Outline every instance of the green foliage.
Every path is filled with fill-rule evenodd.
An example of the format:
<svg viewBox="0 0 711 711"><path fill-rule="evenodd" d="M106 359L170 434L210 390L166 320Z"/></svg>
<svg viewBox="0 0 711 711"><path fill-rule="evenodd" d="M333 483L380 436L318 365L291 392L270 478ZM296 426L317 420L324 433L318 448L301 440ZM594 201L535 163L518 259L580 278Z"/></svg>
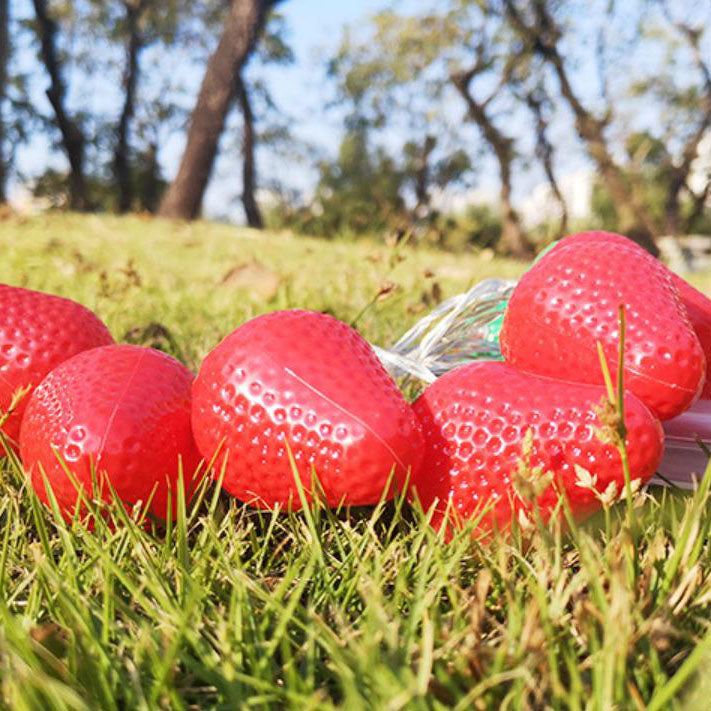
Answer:
<svg viewBox="0 0 711 711"><path fill-rule="evenodd" d="M641 214L661 234L679 222L679 231L710 232L711 212L702 206L703 182L683 174L679 216L675 219L674 176L698 150L697 138L708 134L711 118L707 19L693 0L666 4L641 0L590 7L584 2L547 0L536 5L547 9L560 37L562 68L589 119L575 124L557 72L512 25L504 4L477 0L450 0L382 9L345 31L326 69L333 94L321 109L336 108L345 125L339 153L324 159L309 142L295 139L297 118L279 108L278 84L264 79L261 69L265 64L285 65L295 61L284 16L273 9L255 54L244 73L255 115L257 144L297 168L274 175L258 174L260 186L281 190L283 199L268 209L267 222L317 235L409 235L411 239L442 245L490 245L496 230L467 226L467 216L439 214L436 198L443 193L464 191L480 179L497 153L511 157L512 195L520 195L520 173L532 171L554 183L567 154L586 152L600 163L601 146L621 171L622 194L628 186L643 210L598 181L593 194L593 218L608 229L634 229ZM130 31L130 9L142 8L138 23L143 76L128 134L136 210L153 210L164 185L156 159L188 125L185 100L192 71L174 70L203 66L217 41L229 2L56 0L49 4L59 26L58 53L65 64L70 113L85 135L89 203L98 209L113 209L117 201L115 180L111 179ZM11 62L11 82L3 116L11 154L41 132L58 137L52 114L41 92L47 78L29 56ZM67 178L44 168L37 177L18 169L13 175L31 184L56 207L66 205ZM13 47L37 46L30 3L12 22ZM502 137L498 153L465 98L455 78L468 77L465 89ZM305 162L316 167L317 184L305 190L310 204L288 182ZM223 150L240 152L242 122L235 112L227 124ZM599 146L579 139L578 127L599 120L603 136ZM547 139L551 170L540 172L536 165L544 162L540 131L550 124L556 135ZM557 233L550 223L529 228L533 237ZM521 1L522 14L531 20L533 6ZM103 97L99 105L92 99L99 88ZM536 122L532 97L541 110Z"/></svg>
<svg viewBox="0 0 711 711"><path fill-rule="evenodd" d="M351 238L369 236L377 239L406 238L409 243L453 251L496 248L502 231L500 214L489 204L474 204L457 213L445 213L430 207L421 212L407 206L405 197L413 188L413 172L407 166L408 161L416 160L418 147L408 143L403 161L406 166L398 165L382 150L370 150L365 129L360 128L349 133L342 142L338 163L323 163L320 182L312 205L293 209L288 198L274 203L267 214L268 225L273 228L289 228L304 234L329 238ZM445 174L441 184L446 184L468 166L468 156L456 154L436 165L434 181L439 184L439 172Z"/></svg>
<svg viewBox="0 0 711 711"><path fill-rule="evenodd" d="M494 250L501 235L502 227L500 215L489 204L480 204L470 206L460 214L448 215L441 214L436 216L429 235L436 235L437 243L444 248L456 251L473 247Z"/></svg>
<svg viewBox="0 0 711 711"><path fill-rule="evenodd" d="M422 193L422 170L427 172L425 189L436 187L442 189L459 181L472 167L465 151L457 151L431 164L424 164L437 141L428 136L424 146L410 140L404 145L402 157L398 162L380 147L373 148L370 139L372 128L361 120L344 136L336 161L321 163L319 180L313 202L304 208L290 209L286 200L274 205L269 214L269 224L274 227L285 226L310 235L331 237L386 236L408 237L411 242L423 243L451 249L460 249L470 245L491 246L500 237L501 228L489 207L473 207L464 215L443 215L429 206L430 196Z"/></svg>
<svg viewBox="0 0 711 711"><path fill-rule="evenodd" d="M628 159L625 177L629 186L635 186L644 208L657 224L663 227L667 213L667 201L673 178L673 160L665 143L647 132L634 132L627 137L626 148ZM593 216L597 221L599 227L606 230L619 231L619 219L609 193L603 183L599 179L594 183L591 205ZM681 198L681 216L685 221L687 231L691 233L711 234L711 211L707 208L701 211L695 219L689 219L694 209L692 197L686 191Z"/></svg>
<svg viewBox="0 0 711 711"><path fill-rule="evenodd" d="M136 85L133 108L128 112L126 130L128 171L134 200L130 210L155 211L165 186L157 157L168 141L186 129L188 116L185 105L187 85L186 78L191 72L175 72L175 67L194 67L206 63L223 28L229 2L189 2L185 0L154 2L87 0L62 0L50 3L51 17L57 24L57 44L63 78L72 99L71 115L82 133L85 149L84 167L88 207L93 210L114 210L119 202L119 187L115 173L119 121L126 98L129 47L136 52ZM24 76L13 77L11 138L15 147L31 139L32 133L47 132L52 138L55 150L61 150L54 114L48 104L21 103L16 95L25 88ZM253 96L260 135L266 144L281 149L289 142L288 123L283 120L266 85L256 78L249 81L249 93ZM294 61L293 53L286 40L284 17L274 10L270 15L262 39L258 45L255 64L274 63L284 65ZM22 175L36 196L44 198L54 207L66 207L70 176L50 167L35 175ZM17 25L23 41L31 40L39 52L39 41L31 14L29 20ZM228 124L233 140L241 138L241 120ZM102 95L101 110L97 110L91 94L98 89Z"/></svg>
<svg viewBox="0 0 711 711"><path fill-rule="evenodd" d="M449 0L408 11L389 9L375 13L368 24L348 28L329 67L341 100L351 106L346 125L362 119L373 131L391 137L395 125L405 147L422 145L426 136L437 135L438 145L433 157L443 151L468 160L445 187L473 177L472 140L462 132L468 118L474 118L482 137L480 151L512 157L514 168L530 169L535 160L542 162L546 179L554 184L558 150L577 150L574 137L581 127L600 121L602 139L583 138L582 146L601 167L624 149L626 154L619 166L613 165L615 190L610 194L610 173L594 187L593 216L608 229L643 229L650 233L703 229L707 218L693 205L686 158L697 154L696 140L711 126L711 78L704 52L707 22L691 3L666 4L635 2L623 6L613 3L591 10L583 3L538 2L555 28L547 38L542 24L539 38L522 36L512 23L504 3L482 3L475 0ZM568 142L558 147L546 135L550 123L566 103L580 107L576 128L571 123ZM537 49L559 35L562 46L558 66ZM632 38L623 55L616 33L628 33ZM412 180L419 162L406 160L402 168ZM519 3L520 12L530 21L535 15L529 4ZM532 228L534 234L551 232L546 224ZM635 122L621 118L632 108ZM472 101L465 106L461 100L467 91ZM680 219L675 219L676 202L681 204ZM675 180L682 183L677 202ZM535 127L536 141L526 140ZM423 195L438 183L432 179ZM455 85L462 96L453 96ZM533 123L524 123L529 112Z"/></svg>
<svg viewBox="0 0 711 711"><path fill-rule="evenodd" d="M148 145L145 149L137 151L132 158L130 166L130 179L133 185L134 201L131 207L132 211L155 213L158 209L161 197L167 186L167 182L162 178L156 156L155 146ZM32 186L32 194L53 209L66 209L69 204L69 174L53 169L49 169L36 178ZM115 181L110 177L106 177L102 173L87 177L87 201L92 210L112 212L117 209L118 196Z"/></svg>
<svg viewBox="0 0 711 711"><path fill-rule="evenodd" d="M362 176L355 175L358 165L349 166L349 185L359 181L365 186L373 181L372 167L380 168L391 189L370 198L380 205L373 223L360 228L361 232L378 233L385 223L398 232L407 232L422 240L431 239L440 217L432 203L434 193L469 186L475 173L474 164L463 137L461 121L452 116L448 60L457 54L457 45L463 49L474 34L472 15L481 15L473 4L456 2L442 12L408 16L389 10L377 12L367 27L345 31L340 45L329 65L329 74L335 80L339 105L347 107L345 145L357 131L372 141L389 146L387 155L380 147ZM342 155L321 173L321 188L325 183L329 193L342 187L331 176L343 170ZM388 205L383 202L388 195L394 196ZM342 201L348 204L351 195L345 194ZM399 138L393 140L395 125Z"/></svg>
<svg viewBox="0 0 711 711"><path fill-rule="evenodd" d="M341 144L336 164L323 164L310 221L302 226L308 233L318 235L360 235L368 233L375 234L392 229L405 208L401 195L403 177L391 158L382 151L370 148L365 128L356 128L345 136Z"/></svg>

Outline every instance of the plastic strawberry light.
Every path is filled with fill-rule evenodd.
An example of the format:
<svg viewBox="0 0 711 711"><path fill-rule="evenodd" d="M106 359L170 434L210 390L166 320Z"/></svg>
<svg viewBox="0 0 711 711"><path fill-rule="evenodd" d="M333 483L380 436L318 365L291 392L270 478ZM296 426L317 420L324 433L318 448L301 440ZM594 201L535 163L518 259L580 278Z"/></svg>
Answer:
<svg viewBox="0 0 711 711"><path fill-rule="evenodd" d="M46 485L50 487L63 514L68 518L72 516L79 500L77 483L86 497L111 501L111 487L120 500L130 509L139 502L159 519L167 518L169 497L175 516L180 470L187 499L200 457L192 435L190 420L192 373L175 359L157 350L128 345L113 345L84 352L61 364L45 378L32 395L22 425L20 440L21 460L35 490L44 503L50 503Z"/></svg>

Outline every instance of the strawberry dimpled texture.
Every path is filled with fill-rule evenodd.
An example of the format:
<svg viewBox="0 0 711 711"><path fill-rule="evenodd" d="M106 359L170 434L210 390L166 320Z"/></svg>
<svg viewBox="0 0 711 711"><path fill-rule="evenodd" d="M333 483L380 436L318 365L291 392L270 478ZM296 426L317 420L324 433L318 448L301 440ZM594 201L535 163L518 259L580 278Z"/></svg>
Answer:
<svg viewBox="0 0 711 711"><path fill-rule="evenodd" d="M314 473L329 506L375 504L382 495L392 474L396 488L404 487L408 471L418 470L423 454L422 436L413 412L367 342L355 330L329 315L290 309L254 318L227 336L205 359L193 387L193 427L199 448L207 461L215 458L215 476L219 476L224 462L223 488L236 497L257 507L291 506L298 509L301 505L290 456L290 451L307 498L311 498Z"/></svg>
<svg viewBox="0 0 711 711"><path fill-rule="evenodd" d="M177 360L156 350L128 345L114 345L86 351L61 364L45 378L32 395L23 421L20 439L21 459L36 492L45 505L49 503L43 472L63 513L70 518L78 500L76 487L64 469L58 455L89 497L92 492L92 469L104 501L110 501L112 494L102 477L107 477L120 500L130 508L140 500L144 506L153 495L149 512L161 520L167 517L169 494L175 516L180 459L187 499L190 492L192 478L201 460L192 435L190 420L190 396L193 374Z"/></svg>
<svg viewBox="0 0 711 711"><path fill-rule="evenodd" d="M593 240L564 239L525 274L514 290L506 310L501 335L502 354L507 363L526 372L577 382L595 384L604 383L596 345L601 344L614 378L619 348L619 305L624 304L626 317L625 348L625 387L637 396L662 420L677 416L691 405L699 396L705 380L706 358L668 270L639 249L614 240L603 245Z"/></svg>
<svg viewBox="0 0 711 711"><path fill-rule="evenodd" d="M89 349L112 344L114 340L103 322L88 309L73 301L60 297L17 287L0 284L0 411L7 413L14 394L23 387L35 387L57 365L76 354ZM1 430L13 446L18 443L21 420L29 398L27 394L8 418Z"/></svg>
<svg viewBox="0 0 711 711"><path fill-rule="evenodd" d="M447 515L454 524L479 516L478 531L506 530L521 511L533 521L532 502L521 496L516 487L516 475L524 459L532 475L531 484L536 487L546 472L553 474L553 484L542 486L536 500L543 519L547 520L558 504L559 492L564 491L575 519L582 519L601 506L600 496L623 493L625 483L620 454L613 443L601 440L598 408L606 394L603 387L559 381L520 372L503 363L479 362L454 369L429 386L413 406L422 424L426 443L426 458L419 475L413 477L411 493L426 511L435 504L432 522L438 529ZM645 484L655 472L663 451L662 427L638 398L628 393L625 399L626 442L631 479L637 486ZM530 452L524 452L524 441L530 436ZM594 482L594 489L583 484Z"/></svg>
<svg viewBox="0 0 711 711"><path fill-rule="evenodd" d="M577 243L594 244L599 245L601 250L605 250L611 244L615 244L621 247L634 250L639 256L657 269L662 268L677 289L690 322L706 356L706 377L704 387L701 394L702 399L711 399L711 301L706 296L669 269L641 247L622 235L614 233L598 231L588 231L569 236L557 243L554 249L570 246Z"/></svg>

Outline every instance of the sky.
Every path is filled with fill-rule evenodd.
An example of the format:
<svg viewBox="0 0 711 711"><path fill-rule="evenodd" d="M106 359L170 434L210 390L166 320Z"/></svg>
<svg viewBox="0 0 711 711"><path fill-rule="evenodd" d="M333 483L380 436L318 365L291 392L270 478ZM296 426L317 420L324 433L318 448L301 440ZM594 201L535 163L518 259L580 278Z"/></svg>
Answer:
<svg viewBox="0 0 711 711"><path fill-rule="evenodd" d="M295 138L309 141L323 153L334 155L343 131L343 112L336 106L324 110L324 104L335 96L333 86L326 80L326 62L338 45L344 26L363 27L369 15L392 4L384 0L343 0L339 2L320 0L287 0L278 6L287 27L287 41L296 56L291 66L265 66L253 61L247 68L247 78L263 80L289 123ZM232 133L224 142L205 198L204 211L207 217L243 221L240 199L241 158ZM570 182L577 201L581 203L580 189L589 189L590 164L576 139L570 112L561 104L550 128L550 136L557 149L557 170L563 182ZM68 76L74 108L88 107L112 120L118 112L119 88L107 84L100 67L111 57L96 57L97 70L92 78ZM292 160L262 147L257 154L258 176L265 180L276 178L306 193L314 186L316 175L315 166ZM61 152L53 149L47 136L35 131L31 143L19 150L17 163L27 177L38 173L49 163L60 170L65 164ZM496 165L490 157L477 152L479 138L475 128L469 127L464 134L471 143L467 147L479 165L476 188L465 199L495 200L498 184ZM534 211L539 208L543 176L536 164L521 164L516 165L515 196L520 205L529 202ZM626 27L623 20L621 25L608 30L618 44L620 66L641 67L649 74L659 70L660 56L638 55L630 62L630 39L636 28ZM48 79L33 63L35 50L25 35L25 45L18 47L21 69L32 69L31 98L49 115L50 109L44 93ZM185 133L181 130L168 135L162 142L160 157L165 177L170 179L176 172L184 145ZM523 143L532 141L532 131L526 111L518 109L497 118L508 132ZM599 86L595 68L584 61L575 68L576 85L589 105L593 105ZM189 112L202 77L205 65L175 67L185 84L184 107ZM637 104L630 113L621 105L616 107L626 126L654 122L654 115L645 116ZM580 26L575 42L592 43L597 13ZM432 5L432 0L395 0L394 7L404 11ZM454 121L462 120L462 102L455 96L446 108ZM18 16L32 16L31 0L18 0L15 6ZM142 60L146 69L165 58L147 50ZM161 86L151 86L151 74L148 70L144 77L145 90L154 94L163 90ZM616 67L611 67L611 81L627 80L627 76ZM233 125L240 126L236 112L232 119Z"/></svg>
<svg viewBox="0 0 711 711"><path fill-rule="evenodd" d="M339 143L341 126L337 111L324 114L322 110L324 93L331 90L325 86L325 61L340 39L342 28L345 24L356 23L386 4L381 0L342 0L338 2L327 2L323 0L287 0L278 7L286 21L288 42L294 51L295 61L291 66L259 68L260 77L265 79L276 102L286 115L294 118L297 134L317 143L323 150L334 150ZM218 159L212 179L205 196L204 209L207 216L241 221L243 217L239 200L240 187L234 163L240 157L235 151L223 150ZM258 167L263 176L283 174L296 188L305 189L313 182L315 171L301 164L285 164L265 151L258 151ZM46 165L51 148L47 137L38 135L18 152L18 163L27 175L35 174ZM162 149L161 156L165 175L170 179L176 172L184 144L184 135L173 135ZM75 97L76 103L92 102L102 108L113 101L113 94L100 77L96 88L86 88L83 94ZM33 99L41 104L46 112L50 110L43 91L47 83L45 76L38 76L32 92ZM17 16L30 17L32 12L30 0L18 0ZM23 55L22 68L28 69L34 51L27 45L20 48ZM197 91L201 77L201 68L191 68L190 82ZM58 169L66 165L62 155L54 153L51 162ZM22 190L16 180L11 187L11 197ZM70 78L69 85L76 91ZM156 61L150 57L144 62Z"/></svg>

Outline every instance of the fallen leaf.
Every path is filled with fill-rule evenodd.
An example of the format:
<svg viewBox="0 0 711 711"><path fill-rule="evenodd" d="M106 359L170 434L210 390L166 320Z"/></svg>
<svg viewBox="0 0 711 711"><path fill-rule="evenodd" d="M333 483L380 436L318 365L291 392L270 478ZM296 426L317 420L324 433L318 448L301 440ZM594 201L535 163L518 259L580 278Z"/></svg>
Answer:
<svg viewBox="0 0 711 711"><path fill-rule="evenodd" d="M249 292L250 295L262 301L269 301L275 297L282 280L280 275L256 261L250 261L238 265L229 270L220 281L222 285Z"/></svg>

